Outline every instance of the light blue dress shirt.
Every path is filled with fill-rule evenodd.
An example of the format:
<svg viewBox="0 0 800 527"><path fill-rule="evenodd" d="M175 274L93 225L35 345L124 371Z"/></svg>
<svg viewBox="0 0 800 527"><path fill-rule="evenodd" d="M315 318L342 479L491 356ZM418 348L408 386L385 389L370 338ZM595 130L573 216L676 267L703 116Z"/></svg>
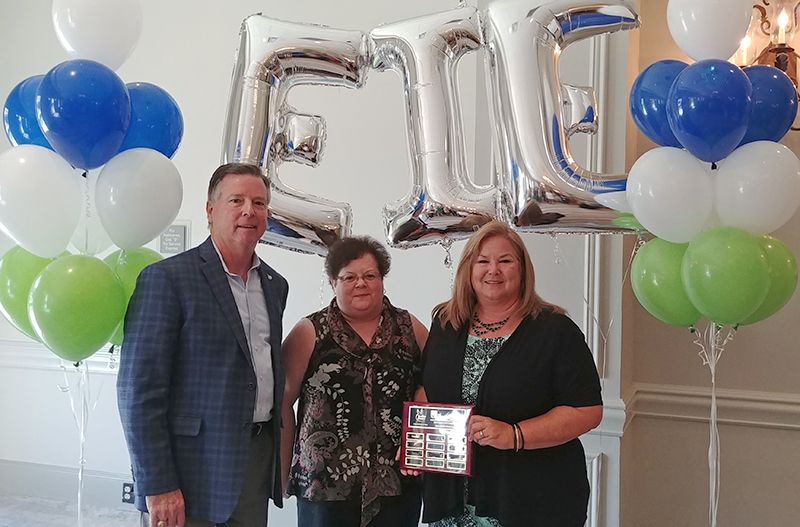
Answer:
<svg viewBox="0 0 800 527"><path fill-rule="evenodd" d="M262 422L271 420L274 403L274 375L272 365L270 339L270 323L258 268L260 264L260 260L256 254L253 255L252 265L248 272L246 284L240 276L230 272L215 243L214 246L227 276L229 284L235 300L245 332L257 381L256 392L256 401L254 411L253 422Z"/></svg>

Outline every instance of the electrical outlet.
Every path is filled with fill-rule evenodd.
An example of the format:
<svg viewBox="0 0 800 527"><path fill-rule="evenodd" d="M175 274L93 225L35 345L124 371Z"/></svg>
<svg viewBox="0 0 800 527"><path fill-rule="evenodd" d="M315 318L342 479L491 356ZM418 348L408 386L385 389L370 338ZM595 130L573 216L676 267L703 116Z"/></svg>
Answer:
<svg viewBox="0 0 800 527"><path fill-rule="evenodd" d="M134 488L133 483L123 483L122 496L122 502L127 503L134 504Z"/></svg>

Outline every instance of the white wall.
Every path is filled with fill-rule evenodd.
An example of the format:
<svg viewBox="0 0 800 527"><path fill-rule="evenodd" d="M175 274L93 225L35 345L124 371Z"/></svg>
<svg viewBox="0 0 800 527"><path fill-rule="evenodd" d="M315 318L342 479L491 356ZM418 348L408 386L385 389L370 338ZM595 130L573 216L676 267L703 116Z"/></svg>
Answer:
<svg viewBox="0 0 800 527"><path fill-rule="evenodd" d="M362 1L342 3L321 0L212 2L141 0L145 27L136 51L117 72L125 82L144 81L162 86L177 100L185 120L185 136L174 160L184 179L184 202L177 219L191 222L191 245L198 245L207 235L204 210L207 179L219 163L224 116L240 21L258 10L273 18L367 31L378 25L454 8L456 2L437 0L379 3ZM405 195L409 181L403 95L400 79L393 73L372 72L364 89L355 92L342 88L298 88L290 96L293 105L302 111L324 115L328 125L328 142L322 163L317 169L285 165L279 173L287 184L333 200L350 202L354 212L354 232L383 237L381 206ZM64 378L56 357L27 339L1 320L0 333L0 490L60 497L74 497L74 476L78 461L78 439L67 396L56 387ZM96 406L91 413L86 445L87 501L106 504L119 502L118 482L128 479L129 462L117 417L113 370L108 369L106 353L99 353L88 361ZM67 57L56 41L50 21L49 0L4 1L0 17L0 97L26 77L44 73ZM580 325L584 325L584 280L592 264L584 261L586 250L584 236L525 235L537 270L537 285L545 298L565 306ZM444 252L438 245L402 251L392 249L393 269L385 283L390 299L427 322L432 306L448 297L451 272L443 266ZM323 282L322 259L260 245L258 253L289 279L290 293L284 324L287 332L297 320L330 300L330 288ZM474 145L475 166L487 171L488 134L485 94L477 65L482 58L477 54L462 66L462 93L468 145ZM609 117L606 151L608 169L622 170L624 95L618 84L608 98L615 115ZM562 60L565 83L589 84L588 44L568 49ZM612 319L618 332L620 294L618 277L599 302L616 307L603 317L604 332ZM614 36L611 47L613 70L625 70L626 39ZM620 274L619 243L614 241L610 249L610 274ZM619 399L619 378L608 384L612 399ZM586 158L586 141L574 150L578 160ZM473 175L478 182L487 182L486 172ZM616 340L610 343L609 354L620 346ZM463 243L453 248L455 262ZM10 147L3 138L0 151ZM3 239L2 251L12 245ZM40 481L54 482L41 487ZM625 79L617 74L615 83Z"/></svg>

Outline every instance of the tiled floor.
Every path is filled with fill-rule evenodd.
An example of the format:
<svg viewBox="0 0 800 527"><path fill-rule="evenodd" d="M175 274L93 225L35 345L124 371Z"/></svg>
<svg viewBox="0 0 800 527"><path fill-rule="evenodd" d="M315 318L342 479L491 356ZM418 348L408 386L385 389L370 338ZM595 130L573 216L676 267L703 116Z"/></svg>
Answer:
<svg viewBox="0 0 800 527"><path fill-rule="evenodd" d="M65 502L29 497L0 494L0 527L139 527L139 513L131 510L121 510L84 506L80 526L78 517L77 506L75 502Z"/></svg>

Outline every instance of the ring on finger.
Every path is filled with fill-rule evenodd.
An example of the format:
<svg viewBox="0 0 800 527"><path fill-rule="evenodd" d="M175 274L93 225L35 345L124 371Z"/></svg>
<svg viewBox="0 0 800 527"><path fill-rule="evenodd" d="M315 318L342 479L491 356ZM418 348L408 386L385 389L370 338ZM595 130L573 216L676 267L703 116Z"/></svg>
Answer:
<svg viewBox="0 0 800 527"><path fill-rule="evenodd" d="M481 438L484 438L485 436L484 432L483 431L482 429L479 433L480 433ZM161 527L166 527L164 526L158 526Z"/></svg>
<svg viewBox="0 0 800 527"><path fill-rule="evenodd" d="M168 526L168 522L164 520L161 520L157 522L157 527L166 527Z"/></svg>

